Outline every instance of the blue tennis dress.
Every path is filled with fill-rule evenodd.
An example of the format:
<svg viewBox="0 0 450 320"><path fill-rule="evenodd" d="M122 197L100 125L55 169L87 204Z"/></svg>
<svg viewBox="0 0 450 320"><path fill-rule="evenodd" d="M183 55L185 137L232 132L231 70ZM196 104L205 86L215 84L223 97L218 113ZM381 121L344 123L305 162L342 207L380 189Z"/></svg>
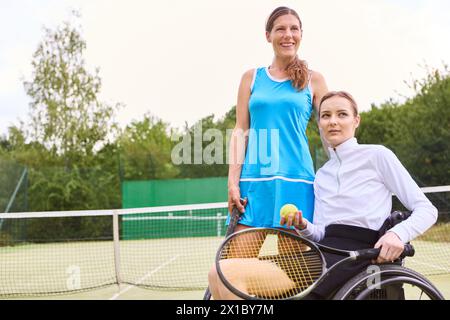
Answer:
<svg viewBox="0 0 450 320"><path fill-rule="evenodd" d="M280 209L284 204L289 203L296 205L303 213L304 217L312 222L314 206L314 192L313 188L314 174L313 162L309 150L306 129L313 109L312 102L312 92L309 85L299 92L289 79L277 79L271 76L267 67L256 69L252 85L249 103L250 126L248 143L239 185L242 199L247 197L248 201L247 205L239 223L255 227L280 227Z"/></svg>

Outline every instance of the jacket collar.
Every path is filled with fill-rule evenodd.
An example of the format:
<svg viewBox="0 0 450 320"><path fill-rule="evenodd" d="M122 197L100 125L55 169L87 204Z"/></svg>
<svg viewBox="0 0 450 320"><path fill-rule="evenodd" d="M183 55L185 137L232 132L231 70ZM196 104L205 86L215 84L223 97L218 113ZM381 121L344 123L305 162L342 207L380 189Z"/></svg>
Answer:
<svg viewBox="0 0 450 320"><path fill-rule="evenodd" d="M347 140L336 147L334 148L329 147L328 149L329 149L330 158L335 158L337 153L340 156L347 153L347 151L351 150L355 147L359 145L356 138L354 137Z"/></svg>

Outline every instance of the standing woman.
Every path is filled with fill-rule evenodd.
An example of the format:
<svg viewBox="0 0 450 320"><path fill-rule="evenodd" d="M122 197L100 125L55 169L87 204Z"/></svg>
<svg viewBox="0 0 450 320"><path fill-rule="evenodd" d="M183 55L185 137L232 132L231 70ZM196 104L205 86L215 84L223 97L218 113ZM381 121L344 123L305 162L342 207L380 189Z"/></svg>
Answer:
<svg viewBox="0 0 450 320"><path fill-rule="evenodd" d="M287 203L295 204L298 209L302 211L305 217L312 219L314 208L314 192L313 188L314 174L313 162L310 153L306 133L306 129L313 110L318 111L319 103L328 90L322 74L308 69L306 62L298 58L297 54L302 38L302 23L297 13L288 7L278 7L270 15L266 24L266 39L273 46L274 56L271 65L250 70L244 73L240 84L236 109L236 125L231 136L230 147L230 157L228 181L228 208L231 213L234 205L242 214L235 231L253 227L288 227L280 225L280 208ZM214 265L208 275L210 292L215 299L226 297L229 293L219 279ZM237 248L246 247L246 243L239 243ZM241 203L240 198L246 199Z"/></svg>
<svg viewBox="0 0 450 320"><path fill-rule="evenodd" d="M313 189L314 173L313 163L310 153L306 134L306 130L312 111L317 109L323 95L328 91L326 83L321 73L308 69L306 62L298 58L297 54L302 38L302 23L297 13L292 9L285 7L278 7L270 15L266 24L266 40L273 45L274 57L270 65L245 72L240 83L236 112L236 125L232 135L230 147L230 160L228 182L228 201L229 213L235 205L242 214L236 231L251 227L280 227L280 208L287 203L295 204L303 213L305 217L312 218L314 202L314 193ZM240 198L246 199L241 204Z"/></svg>

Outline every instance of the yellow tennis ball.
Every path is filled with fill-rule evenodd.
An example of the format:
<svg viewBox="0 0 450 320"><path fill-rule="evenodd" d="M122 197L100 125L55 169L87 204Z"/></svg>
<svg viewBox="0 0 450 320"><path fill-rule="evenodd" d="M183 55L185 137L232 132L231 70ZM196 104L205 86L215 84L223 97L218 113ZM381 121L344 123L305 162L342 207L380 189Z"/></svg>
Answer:
<svg viewBox="0 0 450 320"><path fill-rule="evenodd" d="M294 213L298 212L298 208L295 205L291 204L285 204L280 210L280 216L286 218L288 214L293 213Z"/></svg>

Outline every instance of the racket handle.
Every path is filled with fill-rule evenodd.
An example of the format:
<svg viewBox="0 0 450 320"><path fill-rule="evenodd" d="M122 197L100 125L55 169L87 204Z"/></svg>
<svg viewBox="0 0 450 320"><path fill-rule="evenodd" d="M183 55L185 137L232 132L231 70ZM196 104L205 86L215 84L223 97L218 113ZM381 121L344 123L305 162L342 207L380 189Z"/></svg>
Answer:
<svg viewBox="0 0 450 320"><path fill-rule="evenodd" d="M226 232L225 237L227 237L233 233L240 218L241 213L239 211L236 206L233 206L232 213L231 211L230 221Z"/></svg>
<svg viewBox="0 0 450 320"><path fill-rule="evenodd" d="M372 248L370 249L360 250L356 252L356 257L355 255L356 260L367 260L376 259L378 256L381 250L380 248Z"/></svg>
<svg viewBox="0 0 450 320"><path fill-rule="evenodd" d="M408 256L409 257L410 257L414 256L415 252L415 251L414 247L410 244L405 244L403 253L402 253L400 257L403 258Z"/></svg>
<svg viewBox="0 0 450 320"><path fill-rule="evenodd" d="M372 248L370 249L357 251L356 258L356 260L368 260L375 259L379 256L381 249L382 248ZM404 246L404 250L400 256L399 258L411 257L415 255L415 251L414 247L410 244L405 244Z"/></svg>
<svg viewBox="0 0 450 320"><path fill-rule="evenodd" d="M241 216L241 212L238 210L236 206L232 206L232 211L230 215L230 219L228 227L226 231L225 237L227 237L234 233L234 231L239 221ZM240 201L243 205L245 200L241 198Z"/></svg>

